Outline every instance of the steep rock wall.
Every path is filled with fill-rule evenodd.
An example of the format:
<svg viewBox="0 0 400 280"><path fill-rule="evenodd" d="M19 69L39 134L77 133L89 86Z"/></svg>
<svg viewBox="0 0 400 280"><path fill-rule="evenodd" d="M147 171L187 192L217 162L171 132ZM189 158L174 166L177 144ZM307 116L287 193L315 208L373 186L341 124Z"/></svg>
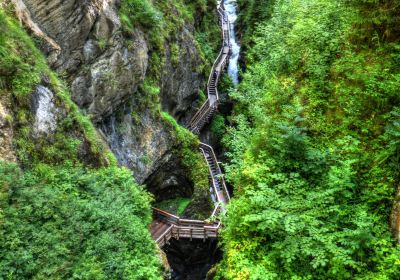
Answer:
<svg viewBox="0 0 400 280"><path fill-rule="evenodd" d="M150 189L156 189L160 186L175 187L193 185L186 171L176 174L160 171L160 166L170 165L179 167L180 161L171 151L177 141L172 137L173 131L165 126L157 111L159 106L184 123L193 112L197 102L199 88L204 86L205 79L197 70L202 61L193 34L195 30L194 23L186 23L170 37L174 40L164 42L163 52L156 55L165 58L162 63L160 76L157 81L160 89L159 97L153 98L141 88L148 75L152 56L154 51L151 47L151 40L145 30L139 27L129 34L124 33L118 13L120 1L108 0L53 0L49 1L37 0L13 0L25 7L24 12L43 33L44 37L38 38L43 51L47 54L49 64L69 83L73 101L89 115L121 164L130 168L138 182L142 183L151 176L150 182L158 182ZM44 38L49 38L61 48L56 50ZM178 46L180 52L172 57L171 50L174 46ZM33 24L28 24L25 19L25 23L28 27ZM178 167L174 170L184 169Z"/></svg>
<svg viewBox="0 0 400 280"><path fill-rule="evenodd" d="M61 50L57 57L49 56L49 62L58 72L70 82L73 100L90 115L94 121L99 121L114 112L123 101L136 90L138 86L144 79L147 68L148 58L147 54L148 48L142 32L138 31L130 39L133 43L130 49L124 45L125 39L120 32L121 24L118 17L114 1L99 0L83 1L69 0L65 1L57 0L50 1L24 0L32 19L42 30L60 46Z"/></svg>
<svg viewBox="0 0 400 280"><path fill-rule="evenodd" d="M182 31L176 37L178 48L181 50L178 61L174 62L171 58L171 47L166 44L166 62L163 70L163 74L161 80L161 90L160 94L162 109L168 112L177 119L185 124L189 120L190 116L195 113L195 108L201 104L198 101L198 91L204 87L205 78L198 72L198 66L203 63L201 60L192 35L195 31L193 26L189 25L185 25Z"/></svg>

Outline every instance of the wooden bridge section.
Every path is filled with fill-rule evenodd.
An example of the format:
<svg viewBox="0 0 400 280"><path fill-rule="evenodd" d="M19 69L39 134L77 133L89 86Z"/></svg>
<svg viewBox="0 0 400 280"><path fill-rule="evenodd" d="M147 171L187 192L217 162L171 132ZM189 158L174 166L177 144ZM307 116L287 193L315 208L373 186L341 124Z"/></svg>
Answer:
<svg viewBox="0 0 400 280"><path fill-rule="evenodd" d="M205 221L183 219L157 208L153 208L153 221L151 225L151 233L153 238L161 248L172 238L178 239L182 238L193 239L200 239L217 238L221 223L219 222L209 223ZM199 134L204 125L208 123L214 113L217 109L219 103L219 99L217 87L220 76L224 70L229 58L231 47L229 42L230 34L230 25L226 11L225 12L223 1L218 1L217 10L222 33L222 46L219 54L212 67L207 86L207 90L208 98L198 111L189 122L188 127L194 134ZM212 147L204 143L200 143L200 150L204 157L209 169L210 185L210 192L215 208L209 220L216 220L216 216L220 213L224 213L230 198L217 158Z"/></svg>
<svg viewBox="0 0 400 280"><path fill-rule="evenodd" d="M215 238L217 237L220 224L219 222L215 223L208 223L204 221L196 220L192 220L182 219L176 216L166 212L159 209L153 208L153 213L154 217L153 221L151 225L151 233L153 237L157 243L160 247L164 246L171 238L180 239L180 238L197 239L201 239L205 240L209 238Z"/></svg>

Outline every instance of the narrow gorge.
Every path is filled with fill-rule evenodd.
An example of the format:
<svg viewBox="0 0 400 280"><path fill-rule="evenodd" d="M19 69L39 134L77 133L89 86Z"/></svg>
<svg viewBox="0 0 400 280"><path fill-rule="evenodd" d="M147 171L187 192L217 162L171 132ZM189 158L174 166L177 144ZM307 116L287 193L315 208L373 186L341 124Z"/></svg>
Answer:
<svg viewBox="0 0 400 280"><path fill-rule="evenodd" d="M216 242L221 225L219 215L225 215L227 202L229 204L230 196L221 169L220 164L210 143L200 143L200 150L208 167L210 182L209 190L214 209L209 217L205 221L185 219L153 207L153 221L151 225L151 235L160 248L168 245L166 251L172 270L173 279L205 279L209 270L216 261L219 254ZM195 115L189 120L188 127L194 134L199 134L212 117L220 102L218 90L218 82L226 66L234 84L238 85L238 60L240 48L235 39L234 23L236 19L236 1L218 1L217 7L222 37L222 44L220 52L211 69L206 90L208 98ZM186 239L203 241L203 246L197 242L189 245ZM182 239L182 244L176 244ZM176 240L171 244L170 239ZM211 254L206 253L211 250Z"/></svg>
<svg viewBox="0 0 400 280"><path fill-rule="evenodd" d="M229 73L237 77L232 71L237 65L238 50L232 25L235 17L234 1L228 2L226 9L221 2L204 5L199 2L188 8L174 2L170 15L168 3L150 4L137 1L95 1L82 5L77 1L28 1L7 1L2 5L4 32L15 32L4 39L16 48L4 49L13 62L5 67L5 93L9 90L16 96L14 81L20 83L13 67L29 65L29 48L35 49L29 39L11 18L15 15L44 54L46 61L37 52L35 66L25 90L15 102L12 96L2 101L7 119L15 118L10 127L15 139L13 145L5 151L40 178L36 171L43 165L50 169L54 166L73 168L107 168L104 172L116 164L130 169L136 182L144 185L154 195L155 205L167 208L180 206L180 200L190 201L181 211L185 219L153 207L151 231L156 242L161 248L171 239L199 239L208 243L193 243L200 255L211 247L216 252L211 257L207 254L201 272L187 277L202 279L221 256L216 239L221 225L217 217L223 214L230 197L215 152L209 144L200 142L179 124L185 125L196 135L211 119L219 104L218 81L228 63ZM27 60L18 60L19 54L12 54L18 47L18 39L27 51ZM30 103L28 92L31 86L37 87ZM22 107L29 120L25 123L20 117ZM165 38L157 38L157 32L165 32ZM192 264L185 264L184 270L192 270ZM201 100L204 86L207 100ZM191 220L187 217L202 218L206 220ZM72 133L81 130L82 135ZM60 212L57 207L50 211ZM143 14L135 13L138 8Z"/></svg>
<svg viewBox="0 0 400 280"><path fill-rule="evenodd" d="M400 135L400 2L395 0L41 0L0 0L0 279L21 280L27 279L232 280L351 280L398 280L400 273L400 171L399 167Z"/></svg>

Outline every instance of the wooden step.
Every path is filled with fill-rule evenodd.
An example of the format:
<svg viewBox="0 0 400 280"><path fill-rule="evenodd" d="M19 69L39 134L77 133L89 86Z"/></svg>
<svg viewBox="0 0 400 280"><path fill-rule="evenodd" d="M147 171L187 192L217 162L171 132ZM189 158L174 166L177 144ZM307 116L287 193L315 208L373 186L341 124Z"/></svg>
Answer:
<svg viewBox="0 0 400 280"><path fill-rule="evenodd" d="M152 221L151 228L151 234L153 238L154 239L156 240L158 238L170 227L170 225L162 221L156 219Z"/></svg>

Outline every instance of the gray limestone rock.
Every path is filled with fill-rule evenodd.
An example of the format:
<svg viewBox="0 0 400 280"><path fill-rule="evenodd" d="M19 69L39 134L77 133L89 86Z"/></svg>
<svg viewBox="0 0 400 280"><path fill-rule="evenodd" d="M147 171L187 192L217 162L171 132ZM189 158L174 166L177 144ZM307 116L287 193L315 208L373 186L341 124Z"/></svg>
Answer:
<svg viewBox="0 0 400 280"><path fill-rule="evenodd" d="M42 85L38 85L33 95L33 105L32 107L34 115L34 120L33 127L34 137L50 134L56 130L57 126L57 117L59 110L54 103L54 95L52 91L46 87Z"/></svg>
<svg viewBox="0 0 400 280"><path fill-rule="evenodd" d="M193 27L185 26L177 40L177 44L180 49L178 63L174 63L171 58L171 48L168 44L166 47L167 53L167 61L163 71L160 98L161 96L162 109L169 112L170 114L183 123L186 123L190 117L195 111L195 105L198 106L197 101L199 91L204 85L204 77L197 72L197 66L201 64L202 62L197 50L193 36Z"/></svg>
<svg viewBox="0 0 400 280"><path fill-rule="evenodd" d="M188 175L176 170L185 170L179 166L180 162L173 152L175 143L173 133L165 127L159 116L154 113L154 109L140 105L141 95L139 89L147 75L150 57L149 35L138 27L128 39L123 32L117 10L117 0L19 0L25 5L34 24L49 38L61 47L56 59L48 53L51 65L69 84L72 97L79 107L89 115L117 157L121 165L126 166L132 170L137 181L141 183L146 182L151 190L162 195L167 195L172 192L179 186L189 187L194 184L188 179ZM197 71L198 65L202 62L193 37L194 26L187 24L180 30L176 30L172 42L165 43L165 54L157 54L167 58L160 77L160 97L162 110L167 111L181 122L185 122L194 111L199 88L204 86L205 79ZM171 58L171 45L179 47L178 57ZM50 132L53 128L53 123L47 121L45 127Z"/></svg>

